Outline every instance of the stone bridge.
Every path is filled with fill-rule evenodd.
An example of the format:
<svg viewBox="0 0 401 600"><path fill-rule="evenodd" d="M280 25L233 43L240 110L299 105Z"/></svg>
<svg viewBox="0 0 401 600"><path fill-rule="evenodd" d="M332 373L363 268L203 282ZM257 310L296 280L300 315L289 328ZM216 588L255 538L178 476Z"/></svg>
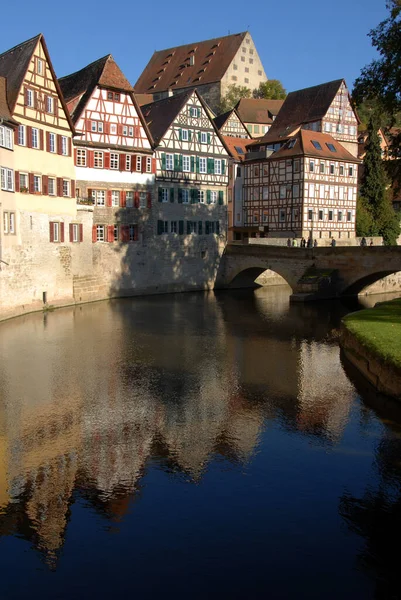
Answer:
<svg viewBox="0 0 401 600"><path fill-rule="evenodd" d="M333 298L343 295L357 295L366 287L388 275L401 271L401 246L389 247L359 247L355 246L343 247L302 248L294 247L271 246L264 244L232 244L228 244L223 255L215 287L220 289L237 287L254 287L256 278L265 270L269 269L282 276L292 289L293 293L291 297L293 301L315 300L323 298Z"/></svg>

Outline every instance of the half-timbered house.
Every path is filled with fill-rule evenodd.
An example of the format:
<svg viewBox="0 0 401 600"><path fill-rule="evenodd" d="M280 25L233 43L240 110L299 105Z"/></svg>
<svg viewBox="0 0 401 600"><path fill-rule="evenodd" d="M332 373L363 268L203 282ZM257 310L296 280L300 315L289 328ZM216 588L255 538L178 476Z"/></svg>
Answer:
<svg viewBox="0 0 401 600"><path fill-rule="evenodd" d="M245 125L249 133L252 138L260 138L268 131L276 118L285 100L250 98L241 98L236 105L235 108L240 118Z"/></svg>
<svg viewBox="0 0 401 600"><path fill-rule="evenodd" d="M251 145L254 152L247 155L243 193L244 215L244 225L248 228L251 235L255 227L272 237L316 239L318 243L328 243L332 238L345 240L355 236L355 226L358 168L359 160L330 135L300 128L296 134L289 137L277 150L269 149L262 142L259 146Z"/></svg>
<svg viewBox="0 0 401 600"><path fill-rule="evenodd" d="M157 219L157 234L173 236L195 235L204 237L216 234L220 241L224 241L226 234L227 188L228 178L228 151L208 113L207 106L195 90L160 100L142 107L142 112L151 132L156 148L156 193L158 202Z"/></svg>
<svg viewBox="0 0 401 600"><path fill-rule="evenodd" d="M107 55L80 70L59 80L69 110L78 135L74 142L74 156L76 172L78 202L94 204L93 242L119 243L139 241L148 223L154 185L155 163L149 131L136 101L132 87L121 71L111 55Z"/></svg>
<svg viewBox="0 0 401 600"><path fill-rule="evenodd" d="M214 118L214 123L217 128L222 136L248 139L251 137L246 127L239 116L235 108L234 108Z"/></svg>

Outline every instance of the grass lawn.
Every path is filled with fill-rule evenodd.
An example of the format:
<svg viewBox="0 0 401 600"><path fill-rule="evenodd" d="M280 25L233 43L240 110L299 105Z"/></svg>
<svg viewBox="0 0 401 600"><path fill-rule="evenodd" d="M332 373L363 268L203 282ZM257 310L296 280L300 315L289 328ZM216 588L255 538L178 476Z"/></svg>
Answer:
<svg viewBox="0 0 401 600"><path fill-rule="evenodd" d="M392 301L378 304L375 308L360 311L346 316L343 321L346 328L368 349L380 357L386 362L401 368L401 299L397 299Z"/></svg>

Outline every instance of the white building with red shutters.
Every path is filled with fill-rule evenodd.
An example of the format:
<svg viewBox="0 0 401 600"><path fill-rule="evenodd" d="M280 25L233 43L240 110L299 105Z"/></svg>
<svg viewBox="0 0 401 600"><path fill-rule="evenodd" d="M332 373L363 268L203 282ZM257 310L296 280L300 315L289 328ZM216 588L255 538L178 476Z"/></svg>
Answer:
<svg viewBox="0 0 401 600"><path fill-rule="evenodd" d="M62 78L59 82L78 135L74 140L74 155L77 185L76 191L78 202L94 204L93 242L106 243L135 242L139 241L149 217L154 189L155 171L151 137L134 96L132 87L115 62L111 55L107 55L77 72Z"/></svg>

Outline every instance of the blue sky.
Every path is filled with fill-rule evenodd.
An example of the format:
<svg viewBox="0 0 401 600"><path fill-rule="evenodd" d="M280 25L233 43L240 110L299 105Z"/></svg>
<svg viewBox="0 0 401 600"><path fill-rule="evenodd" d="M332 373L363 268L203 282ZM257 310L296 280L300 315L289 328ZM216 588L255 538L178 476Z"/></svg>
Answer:
<svg viewBox="0 0 401 600"><path fill-rule="evenodd" d="M70 0L63 4L48 0L40 0L39 4L28 0L23 0L18 6L18 14L3 27L0 39L0 53L40 32L44 34L57 76L69 74L110 52L133 85L154 51L173 46L240 32L249 29L263 63L268 78L281 80L285 88L289 91L344 77L351 88L362 67L376 57L366 33L387 16L384 0L264 0L250 4L239 0L205 0L201 2L155 0L151 2L118 0Z"/></svg>

